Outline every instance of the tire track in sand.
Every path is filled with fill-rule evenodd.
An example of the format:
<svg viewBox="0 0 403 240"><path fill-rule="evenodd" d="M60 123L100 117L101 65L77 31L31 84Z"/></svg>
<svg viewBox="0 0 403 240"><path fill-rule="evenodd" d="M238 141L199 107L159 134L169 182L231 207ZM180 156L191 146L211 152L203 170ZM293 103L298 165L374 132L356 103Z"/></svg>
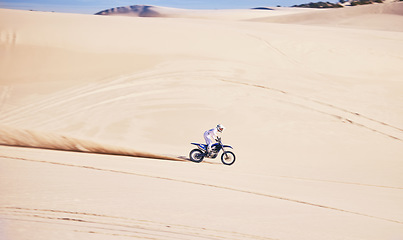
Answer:
<svg viewBox="0 0 403 240"><path fill-rule="evenodd" d="M73 211L53 209L41 209L11 206L0 207L0 214L4 219L14 221L23 221L54 225L56 230L58 225L72 227L71 231L83 233L114 236L119 237L126 237L146 239L180 239L184 240L189 239L208 239L217 240L221 239L236 240L250 239L263 240L273 240L275 239L232 231L228 231L176 224L159 222L148 220L94 213Z"/></svg>
<svg viewBox="0 0 403 240"><path fill-rule="evenodd" d="M247 83L239 81L230 80L226 79L221 79L221 81L239 85L243 85L251 87L258 88L276 93L279 98L278 100L288 104L290 104L336 118L342 121L377 133L399 141L403 141L403 129L381 121L375 119L356 112L351 111L347 109L313 99L288 92L283 90L270 87L258 84Z"/></svg>
<svg viewBox="0 0 403 240"><path fill-rule="evenodd" d="M395 223L403 225L403 221L375 216L364 213L338 208L321 204L309 202L301 200L280 196L264 193L249 191L250 190L239 189L231 187L193 181L187 180L183 180L168 177L156 176L145 174L133 172L118 170L100 168L92 166L78 165L66 163L52 162L51 161L37 160L24 158L8 156L4 156L0 155L0 157L12 159L17 160L49 164L58 165L77 168L82 168L99 171L110 172L114 173L131 175L144 177L178 182L196 185L215 188L238 192L242 193L255 195L295 203L330 210L361 216L384 221Z"/></svg>
<svg viewBox="0 0 403 240"><path fill-rule="evenodd" d="M375 119L356 112L351 111L331 104L288 92L280 89L273 88L261 85L242 82L238 82L231 80L221 80L227 82L254 87L260 88L283 94L288 96L285 102L331 116L346 122L378 133L389 137L396 140L403 141L403 129ZM249 33L246 35L263 43L269 50L274 52L279 56L302 70L310 72L320 77L324 77L322 74L318 73L301 62L291 57L280 49L267 40L253 34ZM292 100L291 98L297 99L297 101Z"/></svg>

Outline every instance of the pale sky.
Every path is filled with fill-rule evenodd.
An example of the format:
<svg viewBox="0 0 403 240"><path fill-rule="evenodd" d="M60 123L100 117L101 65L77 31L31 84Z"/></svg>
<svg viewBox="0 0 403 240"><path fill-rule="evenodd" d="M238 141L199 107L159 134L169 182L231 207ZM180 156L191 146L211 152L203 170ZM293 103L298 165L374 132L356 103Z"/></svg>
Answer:
<svg viewBox="0 0 403 240"><path fill-rule="evenodd" d="M298 4L311 2L313 0L0 0L0 8L16 9L27 10L48 11L76 13L93 14L100 11L111 8L116 7L134 5L148 5L169 7L191 9L244 9L263 6L270 7L274 7L278 5L283 6L290 6Z"/></svg>

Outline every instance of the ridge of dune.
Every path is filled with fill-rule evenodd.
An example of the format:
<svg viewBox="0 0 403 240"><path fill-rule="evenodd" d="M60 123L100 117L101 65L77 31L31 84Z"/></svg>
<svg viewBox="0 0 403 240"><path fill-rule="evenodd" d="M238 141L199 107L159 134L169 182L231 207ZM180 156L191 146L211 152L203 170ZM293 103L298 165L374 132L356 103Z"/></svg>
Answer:
<svg viewBox="0 0 403 240"><path fill-rule="evenodd" d="M45 149L67 151L89 153L126 156L159 159L165 160L184 161L183 159L163 155L143 152L121 147L97 143L93 141L79 139L54 133L49 133L30 130L22 129L18 129L1 125L0 126L0 145L16 147L21 147Z"/></svg>
<svg viewBox="0 0 403 240"><path fill-rule="evenodd" d="M108 9L95 13L95 15L110 16L145 17L179 18L218 20L245 20L263 17L295 14L315 11L317 9L283 7L260 7L248 9L225 9L217 10L203 9L204 10L173 8L157 6L141 5L133 5L129 6L125 6Z"/></svg>

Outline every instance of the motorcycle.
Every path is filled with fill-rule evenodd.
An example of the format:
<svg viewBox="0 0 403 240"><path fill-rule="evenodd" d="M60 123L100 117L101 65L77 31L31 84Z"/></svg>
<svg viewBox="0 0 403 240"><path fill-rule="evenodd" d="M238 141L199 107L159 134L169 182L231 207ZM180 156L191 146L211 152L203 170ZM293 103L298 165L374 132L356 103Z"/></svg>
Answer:
<svg viewBox="0 0 403 240"><path fill-rule="evenodd" d="M221 156L221 162L226 165L231 165L235 162L236 158L234 153L230 151L225 150L224 148L229 148L233 149L231 146L222 144L221 139L222 138L218 138L216 143L212 144L211 150L209 154L207 152L207 144L193 143L190 144L195 145L199 148L191 150L190 154L189 155L191 161L199 163L203 161L204 158L211 158L215 159L218 155L221 150L223 151L222 155Z"/></svg>

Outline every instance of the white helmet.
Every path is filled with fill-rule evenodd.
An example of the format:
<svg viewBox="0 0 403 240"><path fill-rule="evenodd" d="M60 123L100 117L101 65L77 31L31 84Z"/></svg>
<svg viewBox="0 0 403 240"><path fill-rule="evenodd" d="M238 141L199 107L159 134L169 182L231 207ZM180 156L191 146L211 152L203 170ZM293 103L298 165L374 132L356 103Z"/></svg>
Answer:
<svg viewBox="0 0 403 240"><path fill-rule="evenodd" d="M222 132L225 128L222 124L218 124L216 127L219 132Z"/></svg>

